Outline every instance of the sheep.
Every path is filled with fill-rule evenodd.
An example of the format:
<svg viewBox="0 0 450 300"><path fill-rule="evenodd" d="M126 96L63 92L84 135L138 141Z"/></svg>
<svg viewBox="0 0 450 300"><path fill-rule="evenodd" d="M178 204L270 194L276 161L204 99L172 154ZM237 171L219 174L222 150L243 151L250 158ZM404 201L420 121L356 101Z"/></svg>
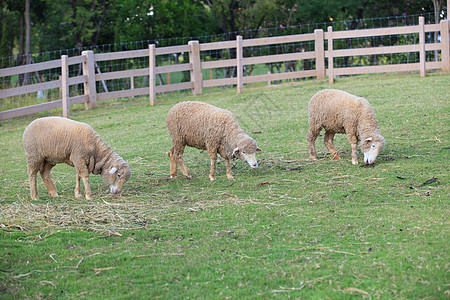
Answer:
<svg viewBox="0 0 450 300"><path fill-rule="evenodd" d="M209 179L213 181L215 177L217 154L225 159L226 171L226 176L229 180L233 178L230 165L230 159L234 159L238 158L244 161L247 161L251 168L257 168L256 152L262 150L257 147L256 141L243 132L235 117L230 111L216 107L206 103L195 101L188 101L178 103L170 109L166 121L167 126L173 142L173 147L169 150L168 155L170 159L170 178L177 178L177 166L179 166L184 176L188 178L192 178L182 157L185 146L194 147L198 149L207 150L210 157L210 168Z"/></svg>
<svg viewBox="0 0 450 300"><path fill-rule="evenodd" d="M37 172L39 171L50 196L55 197L59 196L50 175L50 171L57 163L65 163L76 168L75 197L80 198L80 179L83 180L86 199L93 200L89 183L89 173L96 174L101 174L102 178L110 187L110 192L115 194L119 193L123 185L131 177L131 171L127 163L108 146L94 130L90 125L60 117L44 117L32 121L26 128L23 134L23 143L26 155L31 197L34 200L38 200L37 185Z"/></svg>
<svg viewBox="0 0 450 300"><path fill-rule="evenodd" d="M377 157L385 149L385 139L380 135L379 128L375 113L369 102L363 98L355 96L344 91L331 89L325 89L315 94L311 99L308 106L309 116L309 129L307 137L310 158L317 161L317 156L315 148L315 141L323 127L325 130L324 143L335 160L340 159L336 148L333 143L333 138L336 133L346 133L349 141L352 147L352 164L357 166L357 143L361 141L360 148L364 155L364 163L372 165Z"/></svg>

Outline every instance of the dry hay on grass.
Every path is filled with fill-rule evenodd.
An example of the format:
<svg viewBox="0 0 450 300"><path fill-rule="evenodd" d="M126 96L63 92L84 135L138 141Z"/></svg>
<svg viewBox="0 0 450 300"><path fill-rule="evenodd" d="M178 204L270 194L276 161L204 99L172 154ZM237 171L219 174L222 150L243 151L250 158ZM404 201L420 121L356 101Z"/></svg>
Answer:
<svg viewBox="0 0 450 300"><path fill-rule="evenodd" d="M117 234L121 230L145 226L147 222L146 212L151 209L144 204L130 203L112 204L105 201L99 202L73 204L73 201L65 201L61 203L46 203L16 202L11 204L3 205L1 215L2 220L0 226L3 228L18 228L24 231L32 230L35 231L53 231L59 229L64 229L69 230L77 228L83 230L92 231L104 234Z"/></svg>
<svg viewBox="0 0 450 300"><path fill-rule="evenodd" d="M286 205L291 201L296 201L300 199L286 197L283 193L270 199L270 201L253 198L251 195L241 196L229 192L227 186L218 190L212 195L206 195L202 193L186 193L176 194L167 189L153 189L159 186L158 180L136 180L135 184L120 195L114 196L102 193L99 189L94 201L89 201L61 195L57 198L49 198L48 202L33 202L25 198L20 197L14 202L1 205L0 216L0 230L17 229L24 231L40 231L52 233L58 230L75 230L90 231L106 235L121 235L120 231L144 228L157 229L161 226L159 222L163 220L174 220L178 218L183 218L182 214L190 214L208 210L229 204L241 206L252 205L266 207ZM298 161L284 161L282 169L291 169L295 170L303 165ZM259 181L254 187L259 188L280 184L284 185L287 183L282 180L273 182ZM200 184L188 181L181 184L189 190L191 185ZM275 161L265 161L266 164L280 167L280 163ZM144 186L153 186L150 192L142 190ZM61 188L62 193L69 192L70 188ZM244 165L240 171L243 173L248 171ZM235 181L231 181L229 186L235 185Z"/></svg>
<svg viewBox="0 0 450 300"><path fill-rule="evenodd" d="M83 230L106 234L120 235L119 231L142 228L148 225L153 224L164 218L170 217L171 215L183 213L186 209L176 207L174 202L169 203L166 201L159 202L150 200L142 201L142 199L128 199L121 197L114 198L108 197L101 197L94 201L86 203L81 203L74 199L57 199L62 201L50 203L34 203L24 200L19 202L3 205L0 214L0 228L4 229L11 228L17 228L24 231L32 230L35 231L53 231L62 229L69 230Z"/></svg>
<svg viewBox="0 0 450 300"><path fill-rule="evenodd" d="M161 226L159 222L165 220L174 220L178 218L183 218L188 214L203 212L230 204L239 206L254 205L264 207L286 205L280 203L288 201L284 195L275 200L267 201L250 198L242 198L234 194L230 194L225 191L220 192L212 199L195 199L195 196L182 196L176 199L169 198L164 192L160 193L154 198L142 198L114 197L108 196L98 197L95 201L85 202L72 198L57 197L57 201L44 203L34 203L24 199L13 203L3 205L0 214L0 230L17 229L24 231L40 231L52 233L61 230L84 230L106 235L121 235L120 231L147 228L157 229Z"/></svg>
<svg viewBox="0 0 450 300"><path fill-rule="evenodd" d="M35 231L54 232L58 230L80 230L96 232L100 234L121 236L120 231L144 228L158 228L160 220L174 219L183 214L203 211L221 206L226 202L232 202L239 205L252 202L239 200L226 194L222 194L217 200L190 201L186 196L179 199L169 199L160 194L157 200L152 199L132 198L104 196L90 202L70 198L64 199L59 196L58 201L43 203L34 203L24 199L13 203L3 205L0 214L0 230L17 229L24 231Z"/></svg>

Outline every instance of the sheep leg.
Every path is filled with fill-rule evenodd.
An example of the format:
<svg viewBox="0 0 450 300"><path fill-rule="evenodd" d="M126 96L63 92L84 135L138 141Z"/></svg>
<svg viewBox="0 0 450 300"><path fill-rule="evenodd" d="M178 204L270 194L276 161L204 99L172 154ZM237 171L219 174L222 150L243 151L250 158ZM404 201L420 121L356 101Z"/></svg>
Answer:
<svg viewBox="0 0 450 300"><path fill-rule="evenodd" d="M173 147L169 150L168 154L170 162L170 178L176 178L177 176L177 164L173 152L174 154L174 147Z"/></svg>
<svg viewBox="0 0 450 300"><path fill-rule="evenodd" d="M174 156L176 163L180 168L183 175L188 178L190 179L192 178L186 165L182 157L184 152L184 145L182 148L178 148L174 147L174 150L172 155Z"/></svg>
<svg viewBox="0 0 450 300"><path fill-rule="evenodd" d="M91 193L91 189L89 183L89 176L87 172L79 175L82 179L84 185L85 191L85 196L87 200L93 200L92 194Z"/></svg>
<svg viewBox="0 0 450 300"><path fill-rule="evenodd" d="M28 160L27 163L28 170L28 174L30 186L30 193L32 200L38 200L37 183L37 172L38 172L40 168L41 162L37 163L33 163L32 161Z"/></svg>
<svg viewBox="0 0 450 300"><path fill-rule="evenodd" d="M352 163L353 165L357 165L358 164L357 155L357 146L358 140L356 136L356 133L352 134L347 134L348 140L351 145L352 149L352 153L351 155L352 159Z"/></svg>
<svg viewBox="0 0 450 300"><path fill-rule="evenodd" d="M30 193L32 200L38 200L37 185L37 171L35 172L29 173L30 191Z"/></svg>
<svg viewBox="0 0 450 300"><path fill-rule="evenodd" d="M76 180L75 191L74 189L75 196L76 198L80 198L82 197L80 185L81 178L79 174L78 173L77 171L76 176Z"/></svg>
<svg viewBox="0 0 450 300"><path fill-rule="evenodd" d="M51 197L56 197L58 196L55 184L53 182L50 175L50 171L55 165L49 163L44 161L40 169L40 173L44 183Z"/></svg>
<svg viewBox="0 0 450 300"><path fill-rule="evenodd" d="M336 148L334 145L333 141L335 133L334 133L327 131L326 130L324 137L324 143L328 150L335 160L340 160L337 149Z"/></svg>
<svg viewBox="0 0 450 300"><path fill-rule="evenodd" d="M352 144L354 143L351 144L352 148L352 163L353 165L357 165L358 164L357 155L357 145L356 143Z"/></svg>
<svg viewBox="0 0 450 300"><path fill-rule="evenodd" d="M215 179L216 165L217 155L217 151L216 149L214 150L209 150L210 162L210 170L209 179L212 181L216 180Z"/></svg>
<svg viewBox="0 0 450 300"><path fill-rule="evenodd" d="M29 174L30 188L30 192L32 200L38 200L37 185L37 172L31 174Z"/></svg>
<svg viewBox="0 0 450 300"><path fill-rule="evenodd" d="M91 189L89 183L89 173L88 168L85 164L71 160L74 164L77 173L77 177L75 190L75 197L77 197L77 192L80 193L80 187L78 183L79 179L77 178L81 177L82 180L84 185L85 191L85 196L87 200L93 200ZM78 191L77 189L78 186Z"/></svg>
<svg viewBox="0 0 450 300"><path fill-rule="evenodd" d="M310 156L310 159L315 160L317 160L317 155L315 147L315 141L320 132L321 128L317 129L316 128L312 128L310 124L310 128L307 135L308 147L309 152Z"/></svg>
<svg viewBox="0 0 450 300"><path fill-rule="evenodd" d="M226 175L228 179L233 179L233 176L231 171L231 167L229 159L225 159L226 171Z"/></svg>

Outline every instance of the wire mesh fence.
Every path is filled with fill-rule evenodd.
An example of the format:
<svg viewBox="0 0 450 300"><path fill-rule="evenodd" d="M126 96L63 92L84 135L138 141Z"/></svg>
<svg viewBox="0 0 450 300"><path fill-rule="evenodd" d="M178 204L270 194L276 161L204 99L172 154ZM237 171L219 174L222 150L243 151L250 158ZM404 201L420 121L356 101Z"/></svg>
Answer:
<svg viewBox="0 0 450 300"><path fill-rule="evenodd" d="M326 33L328 26L333 26L333 31L337 31L418 25L419 15L409 15L384 18L353 20L311 24L241 31L209 36L173 38L101 45L93 47L84 47L40 53L23 56L16 56L0 58L0 68L6 68L21 65L26 61L36 63L60 59L62 55L77 56L86 50L91 50L97 53L104 53L148 49L148 44L154 44L158 47L185 45L192 40L198 40L201 44L224 41L235 40L237 35L241 35L245 39L313 33L315 29L323 29ZM418 34L399 34L395 35L337 39L333 43L334 50L386 46L416 44L419 38ZM334 58L334 67L338 68L358 66L369 66L387 64L413 63L419 61L419 52L414 52L383 55L379 54L363 56L341 57ZM292 72L304 70L313 70L315 66L315 59L306 59L299 61L289 61L251 65L246 65L244 69L244 76L259 75L270 73ZM244 48L243 58L251 57L314 51L314 41L307 41L249 47ZM58 80L61 75L61 68L53 68L45 70L16 76L0 76L0 90L37 83ZM56 88L28 94L1 99L0 111L52 101L60 98L60 89ZM95 66L97 74L145 68L149 67L149 57L144 57L99 61ZM149 86L149 76L133 76L128 78L97 81L96 86L97 92L110 92ZM205 62L236 58L236 47L226 49L201 51L201 60ZM190 71L182 71L157 75L156 86L190 81ZM156 66L162 66L180 64L189 62L189 52L181 52L176 54L157 55L156 60ZM236 76L236 67L224 67L206 70L202 70L203 79L214 79L231 78ZM118 103L142 103L149 98L145 96L138 96L133 98L104 100L103 104ZM69 78L82 75L82 64L77 64L69 66ZM159 99L164 99L184 96L190 92L186 90L161 94ZM84 93L83 84L71 85L69 92L71 96L79 95ZM427 61L434 61L439 59L440 51L427 51L426 56ZM432 43L440 39L437 33L430 33L426 35L427 43ZM427 24L434 23L434 13L422 14L425 18ZM222 90L228 87L216 87L204 90L208 92ZM44 115L61 113L57 110L44 113Z"/></svg>

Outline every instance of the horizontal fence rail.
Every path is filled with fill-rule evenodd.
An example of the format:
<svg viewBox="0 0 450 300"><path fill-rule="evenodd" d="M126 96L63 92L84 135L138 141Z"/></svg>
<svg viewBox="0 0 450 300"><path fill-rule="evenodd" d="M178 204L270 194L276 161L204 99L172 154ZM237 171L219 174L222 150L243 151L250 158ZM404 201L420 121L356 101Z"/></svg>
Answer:
<svg viewBox="0 0 450 300"><path fill-rule="evenodd" d="M423 77L427 71L440 70L444 73L450 72L449 35L449 20L443 20L438 24L425 24L424 17L419 17L419 25L399 27L336 31L330 25L327 30L317 29L312 33L250 39L245 40L240 36L231 41L206 43L191 41L186 45L156 48L153 43L146 49L96 54L92 51L83 51L81 55L72 57L62 54L61 59L10 68L0 69L0 77L22 78L33 76L38 82L16 87L0 88L0 101L14 102L14 98L23 95L43 95L44 91L59 90L58 100L0 111L0 121L7 119L62 108L63 117L69 117L70 107L76 104L84 104L85 109L95 107L99 101L113 99L148 95L152 106L156 103L156 95L183 90L191 90L194 95L202 94L203 89L224 86L236 86L238 94L243 91L244 84L262 82L269 83L289 79L312 78L323 81L327 77L331 84L337 76L378 73L407 72L418 72ZM372 65L348 66L340 64L338 60L355 59L367 56L382 56L406 53L419 54L418 62L382 63ZM414 44L409 41L403 44L370 46L347 49L343 47L356 39L365 38L379 39L395 35L414 35ZM268 72L264 74L253 74L256 65L285 63L285 72ZM108 82L123 80L129 84L128 88L116 91L109 91ZM294 50L288 53L272 53L264 47L279 45ZM55 75L41 83L40 72L49 69L56 69ZM170 74L185 73L186 81L170 83ZM115 70L115 63L122 60L131 61L129 69ZM230 76L225 78L213 78L213 72L224 68ZM158 65L159 56L168 56L173 63ZM142 87L135 87L136 78L141 78L146 84ZM426 37L433 34L439 36L432 42L426 42ZM434 51L434 60L427 59L426 52ZM304 66L302 70L297 70L298 62L303 62ZM259 49L260 55L253 55L252 49ZM133 61L140 61L138 69L133 65ZM219 53L217 58L213 58L215 51ZM166 83L163 82L165 73Z"/></svg>

